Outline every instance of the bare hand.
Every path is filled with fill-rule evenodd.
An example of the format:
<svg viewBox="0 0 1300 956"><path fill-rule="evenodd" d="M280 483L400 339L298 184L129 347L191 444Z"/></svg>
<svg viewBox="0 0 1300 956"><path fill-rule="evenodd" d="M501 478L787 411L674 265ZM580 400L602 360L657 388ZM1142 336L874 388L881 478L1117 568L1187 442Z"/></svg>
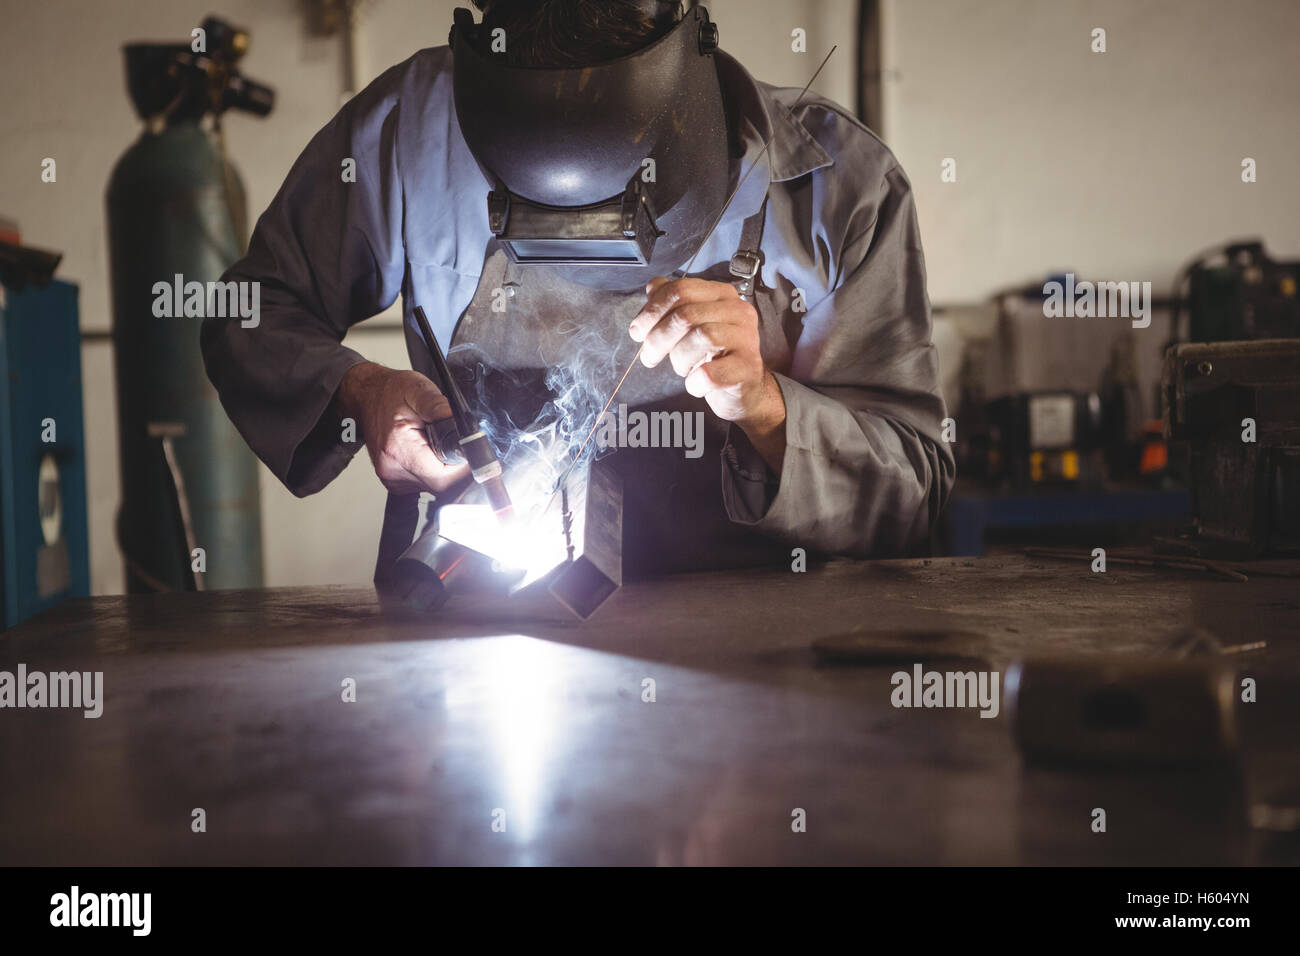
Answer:
<svg viewBox="0 0 1300 956"><path fill-rule="evenodd" d="M659 276L647 286L648 300L628 330L633 340L642 342L641 361L652 368L668 357L676 373L685 379L687 393L704 399L719 418L739 424L768 463L779 473L785 450L784 426L786 409L778 383L761 356L757 311L741 298L730 283L691 278L671 280Z"/></svg>
<svg viewBox="0 0 1300 956"><path fill-rule="evenodd" d="M449 466L441 463L427 441L425 424L453 417L450 405L434 383L419 372L396 370L366 361L353 367L344 376L338 390L338 401L343 414L356 420L378 477L386 489L397 494L444 491L470 474L466 464Z"/></svg>

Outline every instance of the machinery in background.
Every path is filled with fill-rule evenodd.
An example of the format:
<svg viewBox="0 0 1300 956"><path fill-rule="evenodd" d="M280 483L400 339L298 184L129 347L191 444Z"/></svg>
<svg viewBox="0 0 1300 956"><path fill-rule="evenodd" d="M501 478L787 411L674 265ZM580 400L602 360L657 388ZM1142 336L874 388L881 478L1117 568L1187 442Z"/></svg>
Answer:
<svg viewBox="0 0 1300 956"><path fill-rule="evenodd" d="M257 462L223 411L204 370L199 344L200 318L193 315L159 318L155 313L156 283L201 283L206 291L243 252L248 238L244 186L224 154L219 118L231 108L264 117L273 108L273 91L242 76L236 66L249 45L249 34L211 17L202 24L204 43L138 44L124 47L130 97L147 127L114 168L107 195L123 504L117 522L130 592L261 586L262 562ZM204 573L195 574L194 548L204 549ZM200 124L211 115L212 131Z"/></svg>
<svg viewBox="0 0 1300 956"><path fill-rule="evenodd" d="M1151 305L1168 306L1167 331L1130 329L1121 318L1044 318L1038 285L999 295L998 337L964 369L961 412L964 442L957 443L959 473L989 485L1018 491L1040 487L1095 487L1105 483L1124 482L1151 485L1171 476L1183 480L1182 459L1170 460L1161 421L1163 397L1162 350L1180 343L1300 337L1300 262L1278 262L1268 257L1261 239L1230 243L1197 256L1177 277L1173 300Z"/></svg>
<svg viewBox="0 0 1300 956"><path fill-rule="evenodd" d="M1096 488L1113 481L1152 481L1164 467L1163 440L1159 434L1158 405L1141 401L1142 395L1157 393L1160 351L1154 341L1144 350L1145 339L1123 318L1045 318L1041 285L999 295L996 334L992 339L968 343L961 379L960 428L955 448L959 475L989 488L1013 491Z"/></svg>
<svg viewBox="0 0 1300 956"><path fill-rule="evenodd" d="M3 605L3 625L7 628L68 597L89 595L89 567L78 294L77 286L51 279L60 256L20 246L17 242L0 241L0 543L0 601Z"/></svg>
<svg viewBox="0 0 1300 956"><path fill-rule="evenodd" d="M1171 348L1166 357L1164 374L1165 428L1169 438L1186 444L1194 524L1193 533L1181 542L1194 553L1210 558L1249 559L1268 553L1300 551L1300 338L1210 343L1185 343Z"/></svg>
<svg viewBox="0 0 1300 956"><path fill-rule="evenodd" d="M1044 530L1106 528L1129 536L1142 527L1173 533L1188 516L1188 494L1170 480L1158 404L1162 346L1169 336L1169 303L1151 298L1147 288L1140 311L1131 299L1131 315L1048 315L1044 283L1037 283L995 296L996 318L966 340L954 419L958 483L945 509L943 546L950 555L983 554L992 531L1001 544L1041 542Z"/></svg>
<svg viewBox="0 0 1300 956"><path fill-rule="evenodd" d="M1192 533L1179 541L1189 550L1204 557L1242 559L1300 550L1300 263L1272 261L1260 240L1232 243L1198 256L1180 275L1178 286L1186 289L1187 341L1180 342L1182 301L1175 313L1172 339L1164 363L1161 392L1165 433L1185 459L1194 521Z"/></svg>
<svg viewBox="0 0 1300 956"><path fill-rule="evenodd" d="M1160 538L1161 546L1204 557L1244 559L1300 547L1296 496L1300 483L1300 263L1276 262L1258 240L1232 243L1198 256L1179 276L1171 302L1147 302L1149 323L1133 328L1121 318L1047 318L1036 286L1000 295L996 336L968 347L961 380L960 436L954 448L963 485L948 503L949 544L953 554L981 553L985 529L1097 523L1120 527L1175 522L1168 534L1191 523L1192 535ZM1250 419L1254 441L1243 440Z"/></svg>
<svg viewBox="0 0 1300 956"><path fill-rule="evenodd" d="M1229 244L1197 257L1180 276L1179 287L1187 287L1188 342L1209 342L1300 337L1300 262L1276 262L1266 254L1262 240L1253 240ZM1176 338L1180 334L1181 299L1176 306L1173 331Z"/></svg>
<svg viewBox="0 0 1300 956"><path fill-rule="evenodd" d="M1103 442L1101 398L1096 392L1079 393L1062 391L1026 393L1004 396L986 404L981 412L984 427L975 431L970 444L974 453L965 459L966 473L991 482L1008 482L1014 487L1095 482L1098 478L1095 454Z"/></svg>
<svg viewBox="0 0 1300 956"><path fill-rule="evenodd" d="M1080 392L1058 391L1025 392L1004 396L976 407L974 413L962 417L966 427L965 447L958 450L959 473L991 486L1016 490L1092 488L1120 480L1154 485L1164 476L1168 462L1167 449L1158 420L1137 420L1129 395L1122 389Z"/></svg>

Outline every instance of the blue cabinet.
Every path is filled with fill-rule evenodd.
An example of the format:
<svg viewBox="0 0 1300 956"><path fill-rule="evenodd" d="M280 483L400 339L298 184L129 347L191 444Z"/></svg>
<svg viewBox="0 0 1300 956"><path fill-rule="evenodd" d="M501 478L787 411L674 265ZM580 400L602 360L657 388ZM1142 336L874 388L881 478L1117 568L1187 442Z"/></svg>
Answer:
<svg viewBox="0 0 1300 956"><path fill-rule="evenodd" d="M89 595L86 474L81 377L81 340L78 318L78 288L55 280L43 288L29 286L19 292L0 284L0 563L4 627L9 627L68 597Z"/></svg>

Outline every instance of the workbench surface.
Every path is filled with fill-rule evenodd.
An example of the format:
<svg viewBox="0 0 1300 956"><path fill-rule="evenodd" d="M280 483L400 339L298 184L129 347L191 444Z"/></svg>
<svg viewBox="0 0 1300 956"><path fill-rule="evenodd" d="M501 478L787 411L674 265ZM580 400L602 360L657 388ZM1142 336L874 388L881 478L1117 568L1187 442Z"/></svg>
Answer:
<svg viewBox="0 0 1300 956"><path fill-rule="evenodd" d="M79 710L0 709L0 864L449 864L864 863L897 864L1134 863L1300 863L1296 834L1250 828L1253 806L1300 806L1299 588L1295 579L1262 576L1240 584L1199 573L1115 567L1094 575L1085 563L1011 557L831 563L799 574L787 569L692 575L627 585L583 625L543 599L480 603L459 597L435 615L384 608L371 590L321 587L72 600L0 636L0 670L104 672L104 715L87 720ZM994 720L969 709L895 709L889 675L907 665L828 666L811 651L812 640L858 630L885 638L904 630L966 632L995 671L1026 652L1148 654L1193 625L1229 644L1267 640L1268 647L1233 662L1258 682L1259 703L1237 705L1244 750L1238 771L1044 770L1021 765L1005 704ZM1107 832L1091 831L1096 807L1107 809ZM194 809L204 810L207 832L191 832ZM355 680L355 703L342 700L347 678ZM807 831L793 832L801 809Z"/></svg>

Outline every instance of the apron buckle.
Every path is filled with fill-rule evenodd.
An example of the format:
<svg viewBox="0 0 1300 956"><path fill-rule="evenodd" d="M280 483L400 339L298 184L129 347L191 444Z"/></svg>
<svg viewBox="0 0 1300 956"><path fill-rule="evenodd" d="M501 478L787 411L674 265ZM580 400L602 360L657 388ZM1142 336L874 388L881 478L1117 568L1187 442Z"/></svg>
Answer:
<svg viewBox="0 0 1300 956"><path fill-rule="evenodd" d="M740 250L730 260L730 273L735 279L733 283L742 299L749 301L754 292L760 272L763 259L762 251Z"/></svg>

